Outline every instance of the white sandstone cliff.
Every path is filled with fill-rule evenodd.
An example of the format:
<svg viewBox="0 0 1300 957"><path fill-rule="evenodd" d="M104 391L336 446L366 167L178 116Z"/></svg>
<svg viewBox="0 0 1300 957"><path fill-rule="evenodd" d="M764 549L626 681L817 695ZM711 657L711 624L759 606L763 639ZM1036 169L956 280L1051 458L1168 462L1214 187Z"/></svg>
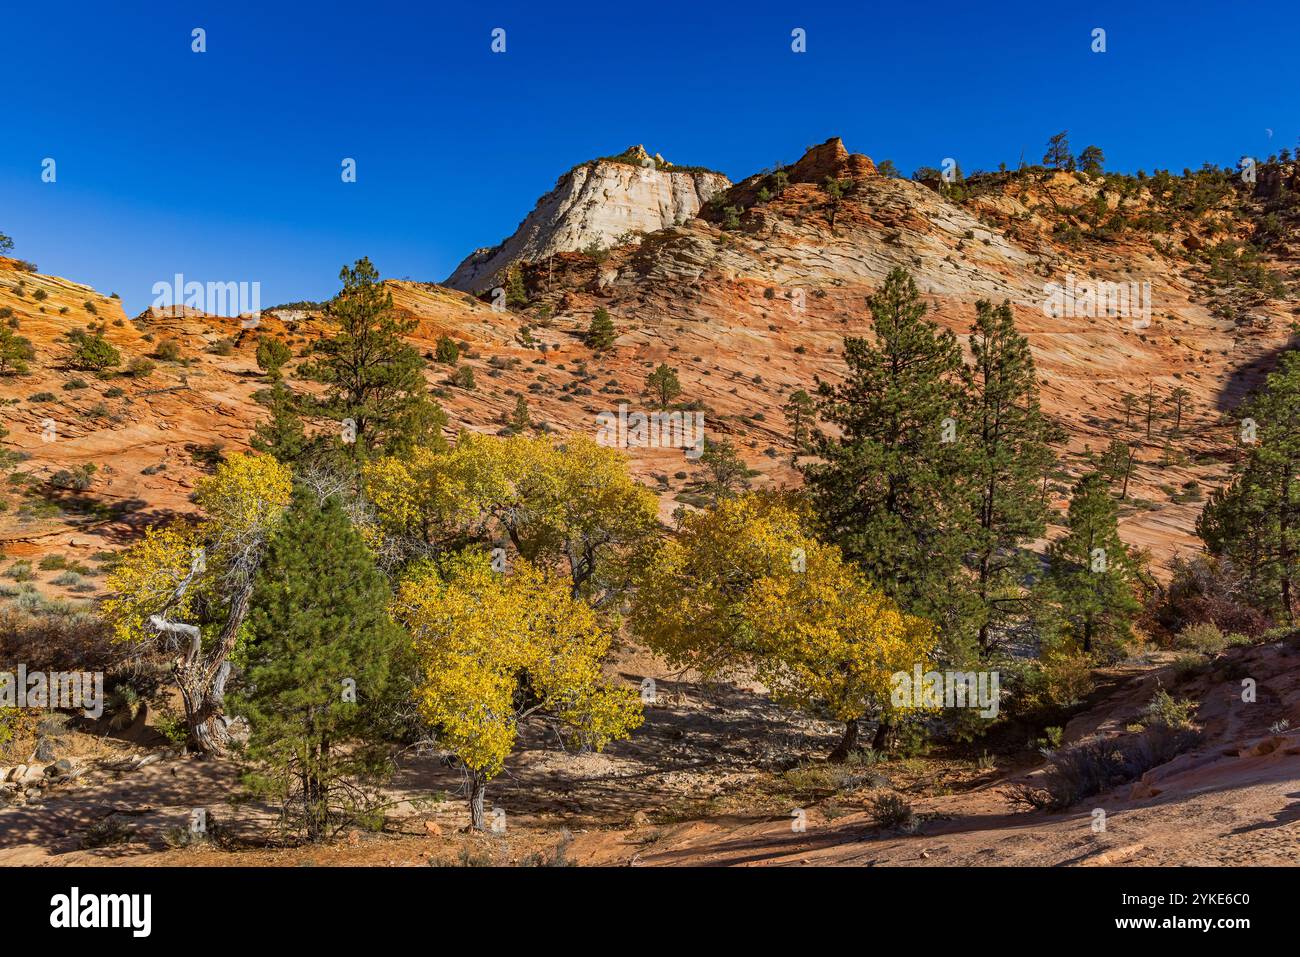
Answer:
<svg viewBox="0 0 1300 957"><path fill-rule="evenodd" d="M536 262L560 252L580 251L594 244L606 248L629 234L648 233L692 219L707 200L732 184L723 174L694 170L679 170L650 158L639 145L622 154L631 161L598 160L583 164L565 174L550 193L546 194L511 236L495 247L476 250L461 263L443 285L477 295L501 284L503 271L513 262Z"/></svg>

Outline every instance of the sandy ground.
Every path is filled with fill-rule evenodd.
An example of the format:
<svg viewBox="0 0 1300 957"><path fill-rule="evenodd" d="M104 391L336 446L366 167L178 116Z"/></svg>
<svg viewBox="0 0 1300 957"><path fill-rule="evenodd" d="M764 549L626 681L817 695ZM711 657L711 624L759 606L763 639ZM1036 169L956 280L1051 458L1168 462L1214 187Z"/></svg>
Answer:
<svg viewBox="0 0 1300 957"><path fill-rule="evenodd" d="M982 768L972 759L934 755L858 765L841 775L820 761L835 739L834 727L776 708L754 691L730 686L703 687L660 677L661 698L638 733L601 754L568 754L548 728L534 729L489 789L488 806L504 812L502 833L469 834L460 773L432 754L408 756L388 789L389 819L381 832L346 829L331 844L293 847L276 841L275 810L242 797L236 764L186 756L139 725L115 739L74 734L66 747L85 771L72 782L47 789L37 802L0 808L0 864L366 865L515 864L549 861L614 866L753 865L1285 865L1300 862L1300 730L1277 730L1281 721L1300 727L1300 651L1278 644L1230 650L1196 676L1178 680L1167 663L1135 663L1115 668L1094 703L1065 727L1066 742L1094 733L1117 733L1134 720L1158 684L1200 702L1201 745L1138 779L1059 813L1019 810L1009 799L1009 785L1034 778L1042 761L1029 752L997 756L996 766ZM891 791L909 800L921 823L911 834L873 825L869 800ZM214 840L193 846L177 846L196 808L206 811ZM105 819L119 822L126 835L107 847L82 848L86 835ZM1242 703L1239 689L1243 673L1258 681L1258 701ZM1105 812L1105 830L1094 829L1098 809Z"/></svg>

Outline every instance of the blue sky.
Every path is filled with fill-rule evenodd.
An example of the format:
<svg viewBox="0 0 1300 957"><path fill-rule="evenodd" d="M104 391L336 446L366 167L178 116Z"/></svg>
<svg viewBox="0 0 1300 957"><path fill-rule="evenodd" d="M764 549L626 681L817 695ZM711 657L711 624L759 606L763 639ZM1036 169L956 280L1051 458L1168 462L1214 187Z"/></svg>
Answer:
<svg viewBox="0 0 1300 957"><path fill-rule="evenodd" d="M441 281L470 250L502 240L572 164L639 143L675 162L712 166L735 178L798 157L806 146L840 134L850 149L912 169L955 156L966 171L1040 159L1048 136L1068 127L1074 151L1096 142L1116 169L1182 168L1295 148L1300 132L1300 3L1248 8L1206 3L975 4L631 3L567 4L550 13L541 4L339 3L162 3L13 4L0 17L0 56L7 88L0 134L0 230L14 238L18 255L53 273L121 294L130 315L149 306L152 285L182 272L190 280L261 282L263 305L334 294L340 265L368 254L385 276ZM357 183L341 182L342 158L357 159ZM791 52L791 29L807 30L807 53ZM1089 50L1094 27L1107 30L1107 53ZM207 31L207 53L190 52L194 27ZM506 53L490 52L491 30L506 29ZM45 157L57 162L57 183L40 181Z"/></svg>

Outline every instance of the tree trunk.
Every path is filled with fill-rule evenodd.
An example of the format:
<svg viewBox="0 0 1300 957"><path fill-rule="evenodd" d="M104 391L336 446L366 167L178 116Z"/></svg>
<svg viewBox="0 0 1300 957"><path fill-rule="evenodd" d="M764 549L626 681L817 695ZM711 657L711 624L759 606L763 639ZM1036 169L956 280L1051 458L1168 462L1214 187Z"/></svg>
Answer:
<svg viewBox="0 0 1300 957"><path fill-rule="evenodd" d="M486 774L481 771L471 771L471 792L470 796L471 830L481 831L485 829L484 818L484 804L487 779Z"/></svg>
<svg viewBox="0 0 1300 957"><path fill-rule="evenodd" d="M872 745L872 749L878 753L883 753L887 748L888 737L891 727L890 723L886 717L882 717L876 729Z"/></svg>
<svg viewBox="0 0 1300 957"><path fill-rule="evenodd" d="M229 671L229 664L223 664L211 684L204 680L202 664L196 665L180 664L175 670L175 677L181 693L189 735L187 742L188 747L195 752L220 756L226 753L229 742L229 736L224 715L224 684Z"/></svg>
<svg viewBox="0 0 1300 957"><path fill-rule="evenodd" d="M847 760L856 745L859 731L859 722L857 718L846 721L843 735L840 741L827 758L831 763L842 763Z"/></svg>

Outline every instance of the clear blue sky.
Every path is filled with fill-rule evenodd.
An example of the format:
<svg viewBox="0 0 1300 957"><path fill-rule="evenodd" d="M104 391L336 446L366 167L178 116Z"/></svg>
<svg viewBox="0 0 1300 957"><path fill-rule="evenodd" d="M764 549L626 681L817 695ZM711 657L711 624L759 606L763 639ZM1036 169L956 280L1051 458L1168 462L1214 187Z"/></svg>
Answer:
<svg viewBox="0 0 1300 957"><path fill-rule="evenodd" d="M1300 3L1237 6L1206 2L850 4L677 2L566 4L548 13L543 4L339 2L134 2L11 3L0 17L0 56L6 88L0 134L0 230L16 239L16 254L51 272L121 294L131 315L150 304L152 284L183 272L188 280L261 282L262 304L332 295L341 264L368 254L386 276L441 281L472 248L498 243L573 164L639 143L675 162L713 166L735 178L799 156L805 146L839 134L851 150L894 160L904 172L954 156L966 171L1040 159L1048 136L1067 127L1075 150L1096 142L1114 169L1181 168L1295 147L1300 130ZM357 159L358 183L340 181L342 158ZM1092 28L1107 29L1107 53L1090 52ZM490 53L490 31L507 30L507 53ZM207 29L207 53L191 53L192 28ZM807 30L807 54L790 52L794 27ZM43 158L57 161L57 183L40 182Z"/></svg>

